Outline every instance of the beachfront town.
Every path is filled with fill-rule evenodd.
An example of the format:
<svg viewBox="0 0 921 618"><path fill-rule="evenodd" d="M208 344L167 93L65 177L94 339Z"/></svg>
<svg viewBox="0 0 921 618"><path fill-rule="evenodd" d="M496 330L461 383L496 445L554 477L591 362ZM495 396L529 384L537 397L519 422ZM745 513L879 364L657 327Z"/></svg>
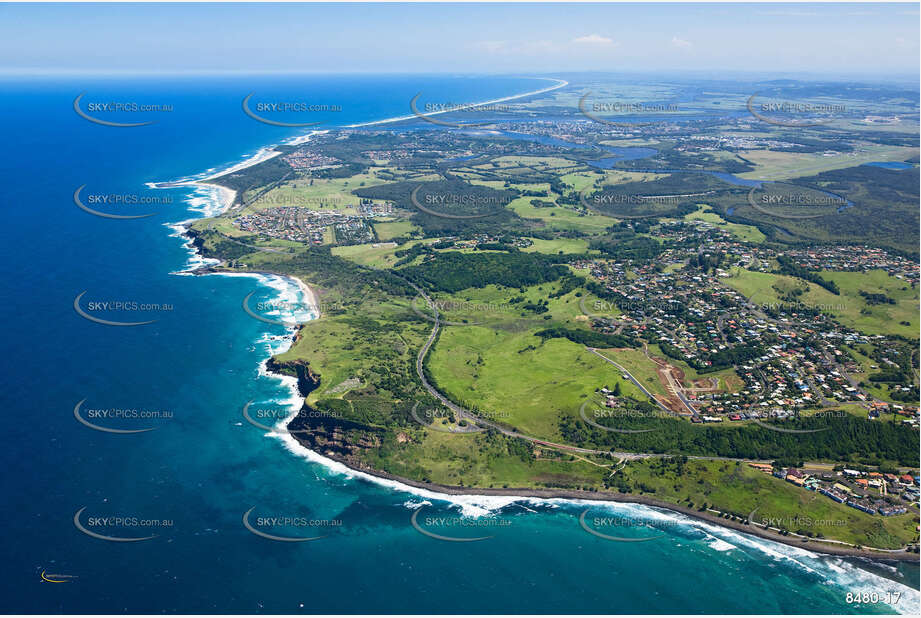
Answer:
<svg viewBox="0 0 921 618"><path fill-rule="evenodd" d="M866 471L843 468L832 471L822 470L810 470L794 467L780 467L771 464L752 462L748 466L786 481L805 490L816 492L834 501L862 511L871 515L892 516L905 513L910 505L919 500L919 477L905 473L901 474Z"/></svg>
<svg viewBox="0 0 921 618"><path fill-rule="evenodd" d="M364 201L356 207L358 215L346 214L339 210L331 209L314 210L296 206L284 206L265 208L252 213L239 216L234 221L234 225L242 231L258 234L272 238L309 243L315 245L330 243L345 245L369 243L375 239L372 229L366 220L391 215L392 207L385 203L373 203ZM327 234L331 231L333 236Z"/></svg>
<svg viewBox="0 0 921 618"><path fill-rule="evenodd" d="M295 170L301 172L313 170L328 169L332 169L340 167L342 162L338 159L323 154L307 148L300 148L291 153L284 156L283 159Z"/></svg>

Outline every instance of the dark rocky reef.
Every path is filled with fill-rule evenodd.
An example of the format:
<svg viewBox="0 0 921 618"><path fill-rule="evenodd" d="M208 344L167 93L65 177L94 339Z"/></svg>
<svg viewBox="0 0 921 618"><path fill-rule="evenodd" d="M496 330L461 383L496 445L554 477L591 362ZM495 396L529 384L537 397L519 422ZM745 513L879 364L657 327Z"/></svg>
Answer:
<svg viewBox="0 0 921 618"><path fill-rule="evenodd" d="M359 457L362 450L380 447L383 430L345 419L332 413L312 408L305 402L298 413L287 425L287 429L298 442L307 448L316 452L356 466L359 466ZM305 398L320 385L320 375L312 372L307 362L302 360L280 362L271 357L267 362L267 369L271 372L296 377L299 394Z"/></svg>

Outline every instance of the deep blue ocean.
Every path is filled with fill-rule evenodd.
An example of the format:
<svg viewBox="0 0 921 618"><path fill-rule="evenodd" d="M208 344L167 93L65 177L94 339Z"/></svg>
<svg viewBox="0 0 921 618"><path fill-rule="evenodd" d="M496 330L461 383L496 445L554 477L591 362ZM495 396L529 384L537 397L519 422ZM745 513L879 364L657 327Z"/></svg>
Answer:
<svg viewBox="0 0 921 618"><path fill-rule="evenodd" d="M7 418L2 449L2 569L0 610L16 613L318 613L833 613L894 611L883 603L862 606L846 603L846 593L900 591L899 612L918 610L918 592L894 580L917 581L917 568L867 565L827 558L636 506L593 506L592 515L646 520L659 537L642 543L614 542L585 533L577 521L583 505L502 500L443 500L405 492L317 463L242 419L244 403L278 407L291 397L288 387L259 368L287 330L255 320L241 309L242 299L251 292L264 301L290 292L282 281L240 277L181 275L192 255L170 226L213 207L213 196L199 189L152 190L145 183L186 178L236 163L262 148L307 131L261 124L241 112L245 95L317 99L343 108L325 119L334 125L405 115L414 94L454 103L484 100L543 87L523 78L413 77L199 77L137 79L73 77L3 80L2 242L3 396ZM414 508L424 503L426 518L482 514L504 524L488 529L492 538L474 542L446 542L421 534L409 523ZM133 220L103 219L76 208L72 193L85 184L84 193L171 197L172 204L127 207L119 212L155 212L156 216ZM85 91L84 103L109 101L169 104L172 111L98 116L126 121L156 119L156 124L130 128L102 126L83 119L73 109L74 98ZM74 311L74 299L85 290L82 302L160 303L160 310L123 314L154 323L135 327L106 326L84 319ZM83 400L82 416L99 409L166 411L162 418L98 420L98 425L156 430L124 435L96 431L75 420L74 407ZM257 536L241 525L244 512L253 516L333 520L320 527L297 520L263 523L263 529L286 536L323 536L310 542L278 542ZM107 542L80 532L76 523L107 536L157 537L139 542ZM478 536L478 529L456 526L454 536ZM632 522L624 536L640 534Z"/></svg>

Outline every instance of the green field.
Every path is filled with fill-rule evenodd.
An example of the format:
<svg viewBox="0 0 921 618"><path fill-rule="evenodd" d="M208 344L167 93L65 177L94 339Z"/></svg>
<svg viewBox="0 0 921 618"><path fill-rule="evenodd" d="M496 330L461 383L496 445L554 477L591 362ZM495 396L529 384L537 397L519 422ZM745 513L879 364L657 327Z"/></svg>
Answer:
<svg viewBox="0 0 921 618"><path fill-rule="evenodd" d="M292 180L283 183L255 199L258 194L258 188L244 192L243 199L249 206L237 214L256 211L271 207L294 206L307 208L311 210L332 209L341 210L348 214L356 214L355 206L359 205L359 198L350 192L362 186L376 184L380 182L375 173L383 168L371 168L366 173L344 178L335 178L331 179L317 178Z"/></svg>
<svg viewBox="0 0 921 618"><path fill-rule="evenodd" d="M642 349L624 348L600 350L602 354L621 365L642 384L650 392L657 395L664 395L668 394L658 377L656 364L646 357ZM639 399L647 399L642 393ZM615 367L611 366L613 371L617 371Z"/></svg>
<svg viewBox="0 0 921 618"><path fill-rule="evenodd" d="M526 252L537 252L550 254L565 253L571 253L578 254L589 253L587 240L583 239L559 238L551 240L532 238L532 245L522 250Z"/></svg>
<svg viewBox="0 0 921 618"><path fill-rule="evenodd" d="M303 326L293 346L272 361L311 390L306 402L318 413L298 437L307 447L357 468L371 468L415 480L455 486L620 490L698 509L703 503L741 517L758 508L758 519L809 517L823 522L806 532L881 547L897 547L917 537L917 515L875 518L727 459L666 460L656 454L680 453L705 458L798 458L823 465L913 466L917 434L894 419L867 420L863 406L844 403L834 421L842 431L791 437L748 423L695 424L660 412L624 372L659 399L671 396L652 356L683 372L686 388L695 380L715 380L720 391L736 392L745 385L732 369L701 374L650 342L645 353L642 342L592 323L592 314L624 319L620 311L588 293L569 272L590 280L593 268L575 269L587 254L607 263L613 274L594 281L618 293L709 295L713 287L732 287L759 305L799 303L825 311L849 329L918 339L919 291L884 273L817 272L840 287L840 295L792 276L750 271L733 266L756 245L783 256L786 242L797 240L857 242L881 246L908 242L917 170L901 173L856 166L865 161L901 160L918 150L900 135L886 139L897 146L871 146L872 132L848 142L856 151L831 155L833 137L824 129L804 132L794 149L738 145L719 151L682 133L660 140L610 141L611 145L653 145L658 152L646 161L619 160L619 169L597 170L583 160L602 151L520 143L507 138L449 132L445 149L429 132L375 131L318 137L315 145L345 164L336 170L291 170L281 157L228 177L227 183L253 202L217 218L193 223L204 251L234 270L288 273L313 286L324 306L322 317ZM321 248L244 234L233 226L235 216L271 206L336 209L353 215L360 201L355 193L397 205L394 215L371 220L376 242L339 247L330 228ZM797 178L823 170L839 170L800 180L785 190L834 191L856 205L822 221L773 224L746 203L746 191L703 174L633 172L630 168L720 170L748 177ZM429 425L413 415L442 407L416 373L417 356L432 332L434 310L423 302L427 294L438 304L441 328L424 361L424 373L437 390L458 404L535 439L583 448L589 455L491 430L469 432L470 421L452 414ZM869 395L886 399L888 388L868 380L885 354L899 361L906 375L910 344L899 339L833 344L862 366L852 377L867 381ZM425 180L432 193L468 192L476 196L501 196L509 211L436 213L411 208L410 191ZM597 214L578 198L581 193L682 198L675 210L604 210L625 218ZM668 98L674 91L661 85L632 89L610 84L595 95L642 101ZM726 133L736 140L786 140L790 131L732 122ZM709 92L680 113L716 108L718 100ZM600 428L578 416L582 408L607 419ZM717 293L718 311L747 313ZM696 327L664 316L666 331ZM605 403L599 389L614 389L621 397ZM895 299L871 305L860 292ZM617 463L615 453L632 453L644 458ZM760 268L780 268L785 262L766 257ZM745 97L737 92L721 102L744 105ZM455 153L483 153L472 160L460 161ZM523 239L533 243L520 251L508 248ZM586 349L587 343L625 370ZM791 422L813 427L818 417ZM370 157L391 159L386 165L368 162ZM595 148L588 133L577 142ZM678 216L690 225L673 225Z"/></svg>
<svg viewBox="0 0 921 618"><path fill-rule="evenodd" d="M439 387L455 400L493 413L496 419L525 433L550 440L560 440L557 422L561 414L575 416L583 402L597 389L604 386L611 388L619 382L623 393L641 400L646 398L631 382L622 379L619 371L579 345L564 339L553 339L543 342L528 332L500 331L476 326L446 327L430 357L429 368Z"/></svg>
<svg viewBox="0 0 921 618"><path fill-rule="evenodd" d="M375 243L359 245L341 246L331 247L332 254L347 259L356 263L378 269L391 267L398 259L394 253L401 248L407 248L415 244L419 241L413 241L399 247L393 243Z"/></svg>
<svg viewBox="0 0 921 618"><path fill-rule="evenodd" d="M833 316L843 324L869 334L890 334L913 338L918 338L919 322L919 303L918 290L882 271L858 272L838 272L822 271L820 275L835 282L840 288L840 295L836 295L812 283L788 276L748 271L734 266L729 277L720 281L734 288L757 304L783 304L774 286L785 287L805 287L809 290L798 297L797 302L816 307ZM870 305L858 293L862 290L869 293L883 293L897 301L895 305ZM908 325L901 324L904 320Z"/></svg>
<svg viewBox="0 0 921 618"><path fill-rule="evenodd" d="M862 143L855 152L837 153L833 156L825 156L821 153L796 153L765 150L744 151L740 154L758 167L753 171L740 174L739 177L756 180L783 180L813 175L826 171L849 168L871 162L884 161L901 161L918 156L918 148L879 145L867 143Z"/></svg>
<svg viewBox="0 0 921 618"><path fill-rule="evenodd" d="M852 543L890 549L899 547L918 539L917 527L919 520L917 512L891 517L873 516L835 502L823 495L803 489L737 462L689 461L680 476L674 466L663 468L659 461L629 462L624 471L629 480L641 483L654 490L654 497L687 506L689 500L696 509L705 503L718 510L746 518L757 508L753 521L760 522L767 518L777 518L786 524L778 526L793 532L809 533Z"/></svg>
<svg viewBox="0 0 921 618"><path fill-rule="evenodd" d="M612 388L619 381L624 394L643 400L645 396L630 382L622 379L619 371L578 344L562 339L542 340L532 334L553 325L584 329L586 320L579 307L580 298L575 291L552 300L549 296L560 288L555 282L526 288L523 292L491 285L480 289L467 289L452 295L435 295L435 301L461 303L457 308L447 307L441 311L442 319L469 325L445 326L428 357L428 368L441 389L456 401L488 411L501 412L503 421L533 435L558 440L557 418L561 414L575 415L584 399L603 385ZM539 315L522 307L528 303L535 304L546 299L548 311ZM509 302L517 298L524 299L515 303Z"/></svg>
<svg viewBox="0 0 921 618"><path fill-rule="evenodd" d="M409 478L422 479L444 485L490 488L542 488L597 489L602 486L602 480L609 472L610 462L598 462L584 456L575 456L544 448L535 448L532 456L526 444L519 440L516 449L510 449L506 439L481 433L461 435L419 429L406 430L403 435L410 438L406 443L388 437L379 452L369 452L369 463L378 469Z"/></svg>
<svg viewBox="0 0 921 618"><path fill-rule="evenodd" d="M614 219L605 216L593 214L583 214L572 208L559 206L547 208L538 208L531 205L532 198L518 198L509 203L509 208L515 212L518 216L527 219L540 219L550 230L572 230L588 234L601 234L614 223Z"/></svg>
<svg viewBox="0 0 921 618"><path fill-rule="evenodd" d="M372 225L378 237L381 241L388 241L394 238L409 235L421 229L409 221L382 221L380 222L374 222Z"/></svg>
<svg viewBox="0 0 921 618"><path fill-rule="evenodd" d="M846 298L851 309L846 315L860 331L872 334L881 333L897 334L910 338L917 338L919 331L919 290L881 270L876 270L864 273L824 271L820 273L823 278L835 281L841 292L841 296ZM859 295L859 291L870 293L881 293L897 301L895 305L870 305ZM901 325L901 321L908 321L909 325Z"/></svg>
<svg viewBox="0 0 921 618"><path fill-rule="evenodd" d="M697 212L689 214L684 217L685 220L698 220L712 223L728 231L741 241L761 244L767 237L757 228L753 226L726 222L720 215L714 212L705 212L698 210Z"/></svg>

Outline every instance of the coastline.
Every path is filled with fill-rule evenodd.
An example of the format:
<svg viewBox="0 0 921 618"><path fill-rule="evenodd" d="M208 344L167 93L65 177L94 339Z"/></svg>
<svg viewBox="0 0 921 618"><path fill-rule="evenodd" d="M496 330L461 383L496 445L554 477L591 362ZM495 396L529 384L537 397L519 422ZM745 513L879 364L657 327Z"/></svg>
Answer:
<svg viewBox="0 0 921 618"><path fill-rule="evenodd" d="M222 185L201 181L195 181L193 182L189 182L187 186L202 187L212 189L217 192L219 201L222 205L221 213L232 205L235 200L238 192Z"/></svg>
<svg viewBox="0 0 921 618"><path fill-rule="evenodd" d="M308 142L313 135L328 133L329 129L311 131L305 134L289 138L279 143L261 148L253 155L227 168L221 169L201 178L188 180L157 182L147 182L147 186L154 189L174 188L187 186L212 188L221 191L221 199L225 202L224 211L232 205L236 198L237 192L221 185L208 182L225 175L246 169L273 158L282 153L276 148L280 145L298 145ZM569 82L561 79L541 77L532 77L532 79L557 82L552 85L544 88L485 101L471 103L458 109L489 105L545 93L567 86ZM396 117L379 120L345 125L340 128L358 128L398 122L418 118L413 114ZM430 116L457 111L457 109L445 109L426 113Z"/></svg>
<svg viewBox="0 0 921 618"><path fill-rule="evenodd" d="M183 269L170 273L181 276L202 276L213 275L229 277L251 277L268 287L275 289L284 299L284 290L271 284L271 277L289 281L297 288L309 306L314 320L321 316L316 293L298 277L290 274L265 271L226 271L219 268L220 261L203 256L194 244L192 236L188 234L189 224L200 219L222 214L234 204L238 191L209 181L225 175L251 167L281 154L275 145L261 148L254 155L228 167L212 173L200 179L165 182L150 182L146 185L155 189L186 187L211 191L211 196L202 197L196 196L190 200L201 199L207 202L209 198L218 204L214 211L202 207L200 216L164 225L175 232L171 235L184 239L184 248L189 252L189 260ZM278 380L289 392L289 397L280 403L288 405L296 411L305 403L299 392L297 379L269 370L269 363L273 357L288 350L297 339L299 328L294 328L292 333L283 337L284 344L275 346L271 345L276 338L267 332L257 343L266 343L269 347L269 354L260 362L258 374ZM294 145L308 142L312 136L327 131L310 131L309 133L285 140L281 144Z"/></svg>
<svg viewBox="0 0 921 618"><path fill-rule="evenodd" d="M317 319L321 316L320 308L317 300L317 296L313 289L297 276L288 273L284 273L267 270L254 270L250 271L234 270L225 270L217 266L207 266L199 269L195 274L202 275L209 275L251 277L261 278L274 277L291 281L298 289L305 299L305 303L309 305L311 314L314 316L310 321Z"/></svg>
<svg viewBox="0 0 921 618"><path fill-rule="evenodd" d="M220 177L252 167L283 154L276 148L281 145L298 145L309 142L312 136L328 132L328 130L314 130L305 134L286 139L279 143L261 148L253 155L237 163L209 174L201 178L175 181L147 182L147 186L153 189L163 189L185 187L199 187L211 189L218 192L221 209L218 214L222 213L232 206L237 196L237 191L216 183L210 182ZM195 219L179 222L179 225L186 223Z"/></svg>
<svg viewBox="0 0 921 618"><path fill-rule="evenodd" d="M260 373L278 379L292 391L292 415L277 425L279 431L266 434L280 439L289 450L335 472L358 477L400 491L427 498L443 500L462 505L491 503L487 511L519 500L564 501L571 503L603 503L635 504L676 513L719 528L733 530L815 554L886 561L918 563L918 554L903 552L885 553L859 549L829 546L816 541L796 541L760 527L727 520L711 513L701 512L646 496L605 492L569 490L510 488L496 489L447 486L420 482L370 468L355 468L344 459L333 455L323 455L306 447L284 430L305 403L306 396L298 390L297 381L289 376L270 370L267 363L274 356L290 348L297 336L299 328L284 348L273 349L268 357L261 362ZM199 187L215 191L223 212L235 202L238 192L208 181L256 165L281 154L274 145L259 150L256 154L237 164L199 179L164 183L147 183L153 188ZM196 268L188 274L263 277L269 275L289 279L296 285L312 308L316 320L320 317L316 296L309 286L293 275L265 271L227 272L209 266ZM478 103L469 106L493 104L551 91L569 85L564 80L556 80L558 84L542 89ZM415 114L370 122L348 125L342 128L358 128L415 119ZM295 144L308 142L312 135L327 131L314 131L282 143ZM193 255L205 260L194 246L189 246ZM171 225L188 229L184 226L196 218ZM456 110L444 110L426 114L433 115Z"/></svg>
<svg viewBox="0 0 921 618"><path fill-rule="evenodd" d="M424 115L428 117L474 107L489 105L544 93L564 87L568 85L568 81L551 78L534 77L530 79L551 80L558 82L555 85L533 91L485 101L472 103L451 109L428 112ZM419 118L414 114L404 116L394 117L386 119L348 125L343 128L357 128L387 124Z"/></svg>
<svg viewBox="0 0 921 618"><path fill-rule="evenodd" d="M343 458L333 454L321 454L306 447L289 432L278 434L292 451L304 455L310 460L322 464L336 472L357 474L364 479L423 497L462 504L478 497L497 499L493 509L520 500L547 501L563 501L575 504L633 504L672 512L706 524L739 532L816 554L839 557L862 558L879 561L918 563L920 554L900 551L884 552L830 545L817 540L804 541L795 540L754 524L749 525L739 522L725 519L713 513L705 512L660 500L650 496L607 492L530 488L484 488L451 486L417 481L368 467L356 468ZM333 462L338 466L330 466L322 460ZM461 502L456 501L458 497L469 499ZM298 447L294 450L290 442L294 442Z"/></svg>

